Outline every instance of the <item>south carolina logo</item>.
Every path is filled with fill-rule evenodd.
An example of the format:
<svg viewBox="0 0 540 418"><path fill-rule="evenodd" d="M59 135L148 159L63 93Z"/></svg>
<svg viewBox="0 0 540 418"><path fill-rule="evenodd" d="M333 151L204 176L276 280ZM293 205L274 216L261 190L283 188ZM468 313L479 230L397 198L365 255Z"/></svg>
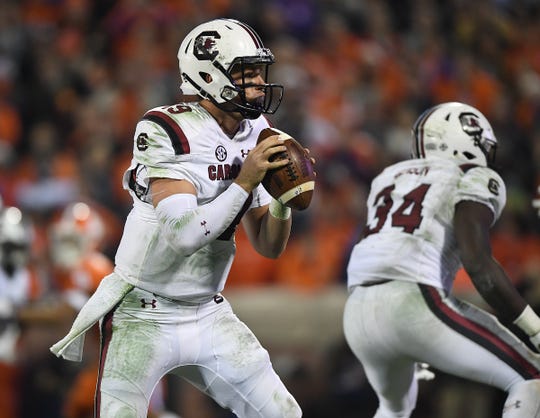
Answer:
<svg viewBox="0 0 540 418"><path fill-rule="evenodd" d="M137 136L136 145L138 150L141 151L146 151L144 150L148 149L148 135L145 133L140 133L138 137Z"/></svg>
<svg viewBox="0 0 540 418"><path fill-rule="evenodd" d="M493 194L497 196L499 195L499 193L500 185L498 181L493 178L490 178L488 182L488 190Z"/></svg>
<svg viewBox="0 0 540 418"><path fill-rule="evenodd" d="M205 31L198 35L194 42L194 50L193 52L196 58L200 60L213 60L217 56L219 52L216 48L216 39L220 39L221 37L218 32L214 31Z"/></svg>
<svg viewBox="0 0 540 418"><path fill-rule="evenodd" d="M227 157L227 151L224 146L220 145L216 148L215 153L215 155L218 161L223 162Z"/></svg>
<svg viewBox="0 0 540 418"><path fill-rule="evenodd" d="M473 137L477 137L481 135L483 131L483 129L480 124L480 120L479 120L478 116L473 113L468 112L460 113L459 119L461 123L464 132Z"/></svg>

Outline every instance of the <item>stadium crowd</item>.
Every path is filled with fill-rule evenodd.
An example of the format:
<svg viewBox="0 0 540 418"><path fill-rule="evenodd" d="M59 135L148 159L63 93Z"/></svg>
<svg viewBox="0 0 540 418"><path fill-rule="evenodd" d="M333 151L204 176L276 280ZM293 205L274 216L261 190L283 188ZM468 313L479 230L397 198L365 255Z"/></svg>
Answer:
<svg viewBox="0 0 540 418"><path fill-rule="evenodd" d="M104 259L112 260L132 200L121 186L121 177L130 160L134 125L148 108L178 101L181 93L176 53L186 31L211 17L230 17L245 21L255 28L277 57L270 77L286 87L282 106L272 118L276 125L303 143L317 159L317 189L310 209L295 215L292 240L283 256L277 260L262 259L248 248L243 230L237 231L238 252L227 287L231 292L247 290L256 291L279 287L298 299L320 295L337 288L345 292L344 264L364 218L366 191L370 181L384 166L409 155L411 126L419 112L436 103L458 100L480 109L491 122L499 141L497 165L508 189L508 204L494 231L493 252L527 297L540 307L540 222L532 204L540 179L540 5L528 0L436 0L3 0L0 9L0 194L4 207L18 207L29 222L28 263L34 285L25 306L28 315L23 323L12 373L1 373L0 386L24 390L1 392L0 418L79 418L91 416L93 373L84 374L85 367L95 368L95 358L79 366L53 358L47 347L65 332L73 313L65 310L58 320L50 320L50 310L69 289L54 263L55 225L77 201L99 217L103 233L81 251L101 260L71 265L72 280L88 294L93 284L81 285L81 277L95 277L110 268ZM280 347L278 367L308 418L340 418L372 416L376 401L351 353L340 339L315 355ZM420 396L426 398L416 416L488 418L503 400L498 393L442 375L422 386ZM158 393L154 414L167 409L185 418L214 418L228 417L173 380ZM482 304L464 274L457 279L455 291ZM74 229L74 242L90 240L89 229ZM18 415L9 415L8 403L18 400ZM293 320L279 333L295 328ZM477 411L472 408L469 398L475 396Z"/></svg>

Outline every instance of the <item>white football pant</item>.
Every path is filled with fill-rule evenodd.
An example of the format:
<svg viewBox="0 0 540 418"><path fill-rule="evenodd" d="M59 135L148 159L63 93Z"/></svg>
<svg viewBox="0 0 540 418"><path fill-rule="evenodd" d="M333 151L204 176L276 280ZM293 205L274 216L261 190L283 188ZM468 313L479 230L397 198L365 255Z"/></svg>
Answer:
<svg viewBox="0 0 540 418"><path fill-rule="evenodd" d="M173 373L189 381L225 408L232 410L240 418L299 418L302 414L300 408L273 369L268 353L261 345L252 332L234 314L229 303L221 295L203 304L181 304L135 288L124 299L116 309L102 320L102 353L96 400L97 418L123 417L128 418L146 418L150 396L155 386L166 373Z"/></svg>
<svg viewBox="0 0 540 418"><path fill-rule="evenodd" d="M491 315L470 304L458 300L432 287L409 282L392 281L387 283L365 287L357 286L351 293L346 304L344 315L344 332L349 345L362 364L368 380L376 392L379 400L379 407L375 418L401 418L410 416L416 404L417 385L414 375L414 362L424 362L446 373L493 386L509 393L503 418L539 418L540 388L539 381L534 379L540 378L540 356L530 350ZM513 408L509 405L517 402L518 406Z"/></svg>

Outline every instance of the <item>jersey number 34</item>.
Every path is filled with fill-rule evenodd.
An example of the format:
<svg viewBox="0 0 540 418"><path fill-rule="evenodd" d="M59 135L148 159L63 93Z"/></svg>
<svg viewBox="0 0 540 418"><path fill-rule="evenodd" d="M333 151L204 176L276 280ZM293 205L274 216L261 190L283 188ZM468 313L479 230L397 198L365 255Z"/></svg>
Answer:
<svg viewBox="0 0 540 418"><path fill-rule="evenodd" d="M391 195L396 185L387 186L378 193L375 198L375 218L378 223L372 228L366 225L365 236L379 232L385 224L389 215L391 216L391 227L402 227L404 232L412 234L420 225L423 218L422 213L423 203L425 196L431 185L429 184L421 184L402 197L403 203L393 211L394 202Z"/></svg>

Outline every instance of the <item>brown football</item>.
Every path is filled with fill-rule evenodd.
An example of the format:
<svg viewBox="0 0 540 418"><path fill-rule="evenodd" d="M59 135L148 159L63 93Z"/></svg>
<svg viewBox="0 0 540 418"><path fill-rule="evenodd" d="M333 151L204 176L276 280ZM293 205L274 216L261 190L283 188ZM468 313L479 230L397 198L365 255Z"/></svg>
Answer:
<svg viewBox="0 0 540 418"><path fill-rule="evenodd" d="M315 186L315 174L313 168L312 162L302 145L289 135L274 128L266 128L261 131L258 138L258 143L267 138L274 135L279 135L288 150L274 155L272 160L289 159L289 164L278 169L268 171L262 182L264 187L272 197L281 202L282 204L297 210L304 210L309 206L312 198Z"/></svg>

